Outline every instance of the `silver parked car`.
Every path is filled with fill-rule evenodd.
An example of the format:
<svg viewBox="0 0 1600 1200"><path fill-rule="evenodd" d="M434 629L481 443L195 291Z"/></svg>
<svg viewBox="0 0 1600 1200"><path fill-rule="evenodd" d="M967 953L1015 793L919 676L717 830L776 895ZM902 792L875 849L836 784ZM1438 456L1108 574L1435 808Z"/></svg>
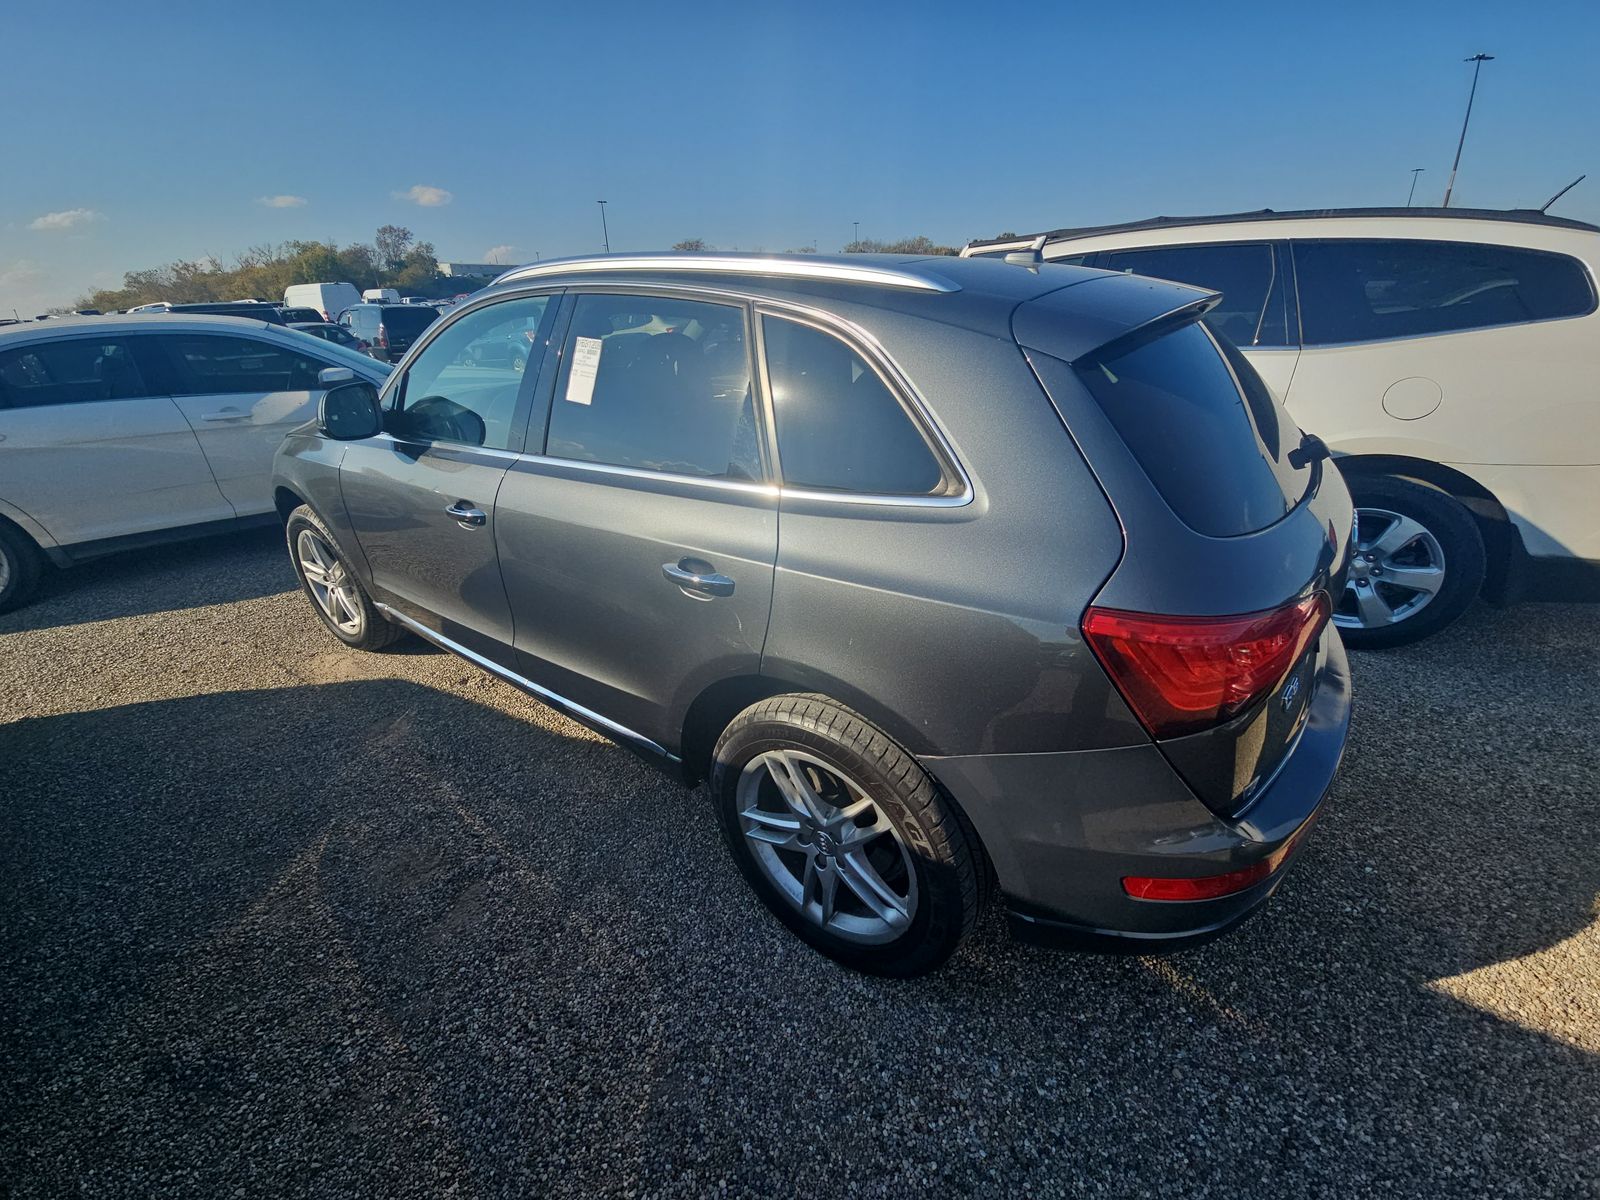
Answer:
<svg viewBox="0 0 1600 1200"><path fill-rule="evenodd" d="M69 319L0 329L0 612L24 602L46 558L60 567L134 545L219 532L272 517L271 460L286 432L312 418L328 384L355 379L382 384L389 368L351 350L264 322L227 317L157 314Z"/></svg>

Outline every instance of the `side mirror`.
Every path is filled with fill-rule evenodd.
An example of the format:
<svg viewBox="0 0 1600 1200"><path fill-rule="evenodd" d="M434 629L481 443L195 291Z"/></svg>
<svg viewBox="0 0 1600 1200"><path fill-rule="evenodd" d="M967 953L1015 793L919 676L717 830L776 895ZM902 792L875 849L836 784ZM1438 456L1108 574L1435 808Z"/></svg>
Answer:
<svg viewBox="0 0 1600 1200"><path fill-rule="evenodd" d="M355 381L355 375L353 369L346 367L324 367L318 373L318 382L321 387L326 388Z"/></svg>
<svg viewBox="0 0 1600 1200"><path fill-rule="evenodd" d="M348 382L333 387L324 394L319 405L318 424L323 435L336 440L354 440L372 437L381 432L382 422L377 390L367 382Z"/></svg>

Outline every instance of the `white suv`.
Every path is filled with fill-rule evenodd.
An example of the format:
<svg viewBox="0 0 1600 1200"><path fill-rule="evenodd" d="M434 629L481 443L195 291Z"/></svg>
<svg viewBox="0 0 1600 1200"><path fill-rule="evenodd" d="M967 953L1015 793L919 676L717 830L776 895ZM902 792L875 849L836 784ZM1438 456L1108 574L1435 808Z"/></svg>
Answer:
<svg viewBox="0 0 1600 1200"><path fill-rule="evenodd" d="M65 319L0 328L0 612L22 603L34 587L43 558L62 566L135 545L222 531L257 520L276 521L270 474L273 455L287 431L312 419L328 384L357 377L381 386L390 369L368 357L279 326L239 318L159 314Z"/></svg>
<svg viewBox="0 0 1600 1200"><path fill-rule="evenodd" d="M970 244L964 256L1031 256L1205 286L1225 295L1207 321L1236 343L1302 426L1322 437L1333 450L1359 507L1359 551L1335 618L1349 644L1373 648L1417 640L1449 624L1481 592L1500 604L1520 597L1595 598L1600 595L1600 328L1595 281L1600 264L1600 228L1534 211L1355 209L1169 218Z"/></svg>

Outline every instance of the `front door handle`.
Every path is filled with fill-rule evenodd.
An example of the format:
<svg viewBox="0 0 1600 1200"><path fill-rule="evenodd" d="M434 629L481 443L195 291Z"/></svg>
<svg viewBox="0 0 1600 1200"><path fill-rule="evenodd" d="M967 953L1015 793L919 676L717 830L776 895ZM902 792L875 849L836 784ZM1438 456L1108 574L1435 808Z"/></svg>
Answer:
<svg viewBox="0 0 1600 1200"><path fill-rule="evenodd" d="M481 510L472 506L470 502L463 500L458 500L443 510L448 514L456 519L463 528L473 528L480 527L486 524L486 514Z"/></svg>
<svg viewBox="0 0 1600 1200"><path fill-rule="evenodd" d="M735 589L735 582L725 575L716 572L712 565L701 560L687 557L676 563L665 563L662 567L663 575L691 598L702 600L731 596Z"/></svg>
<svg viewBox="0 0 1600 1200"><path fill-rule="evenodd" d="M234 421L248 418L249 413L233 408L226 408L217 412L202 414L201 420L211 422Z"/></svg>

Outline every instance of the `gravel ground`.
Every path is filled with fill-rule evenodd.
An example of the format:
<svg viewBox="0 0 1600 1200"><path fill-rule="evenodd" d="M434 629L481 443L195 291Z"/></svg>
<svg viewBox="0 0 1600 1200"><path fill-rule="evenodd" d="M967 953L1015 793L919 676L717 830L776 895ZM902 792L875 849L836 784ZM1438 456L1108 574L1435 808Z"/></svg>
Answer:
<svg viewBox="0 0 1600 1200"><path fill-rule="evenodd" d="M900 984L851 975L791 939L746 891L719 842L708 805L616 748L461 662L413 643L381 656L346 652L314 624L273 533L112 560L52 579L38 604L0 619L0 1193L14 1196L1045 1195L1600 1196L1600 754L1600 608L1481 609L1425 646L1356 658L1358 713L1344 775L1300 864L1264 914L1224 941L1161 959L1082 956L1012 945L995 917L939 976Z"/></svg>

